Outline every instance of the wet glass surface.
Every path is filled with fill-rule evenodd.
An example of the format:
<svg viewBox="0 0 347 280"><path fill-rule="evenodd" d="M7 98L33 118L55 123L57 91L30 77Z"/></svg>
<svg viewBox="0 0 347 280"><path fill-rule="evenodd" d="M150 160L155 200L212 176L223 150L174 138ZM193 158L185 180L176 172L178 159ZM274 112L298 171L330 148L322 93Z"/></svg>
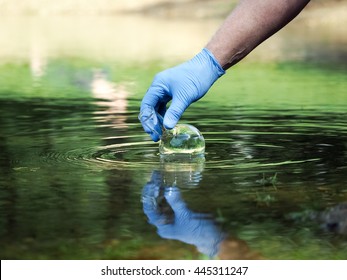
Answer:
<svg viewBox="0 0 347 280"><path fill-rule="evenodd" d="M178 124L171 130L166 130L164 131L159 144L159 151L161 155L188 155L203 155L205 150L205 141L203 136L199 130L195 127L191 125L185 124Z"/></svg>
<svg viewBox="0 0 347 280"><path fill-rule="evenodd" d="M34 35L32 52L24 51L16 44L18 54L0 53L6 59L0 65L0 253L1 259L202 259L207 258L230 259L347 259L347 221L346 212L347 190L347 68L340 56L320 56L324 39L309 45L302 37L306 34L302 28L297 42L304 45L302 58L292 61L276 61L246 62L236 67L214 85L209 94L188 109L181 120L198 128L205 137L205 159L200 161L182 163L161 161L157 142L153 143L143 130L138 120L140 101L154 75L170 64L155 57L149 62L124 63L119 50L111 62L110 57L118 41L114 42L100 53L93 48L108 32L95 39L83 37L82 54L78 54L79 47L63 45L58 39L41 41L45 36ZM329 45L332 50L340 49L346 40L339 37L342 41ZM150 42L148 48L139 48L143 56L152 49ZM289 36L273 40L285 43L293 37ZM53 24L44 31L53 35ZM95 24L107 25L108 19ZM324 58L312 63L312 57ZM134 56L131 51L124 59ZM298 54L291 47L290 54ZM318 52L311 51L314 44ZM74 44L69 39L64 44ZM279 52L287 53L281 46Z"/></svg>

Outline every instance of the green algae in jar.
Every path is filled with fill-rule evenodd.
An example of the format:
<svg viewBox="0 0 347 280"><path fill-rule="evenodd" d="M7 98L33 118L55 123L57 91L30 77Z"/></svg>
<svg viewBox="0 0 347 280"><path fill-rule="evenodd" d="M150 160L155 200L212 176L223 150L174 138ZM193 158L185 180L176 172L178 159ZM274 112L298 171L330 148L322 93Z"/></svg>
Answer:
<svg viewBox="0 0 347 280"><path fill-rule="evenodd" d="M169 130L164 130L161 139L159 146L159 151L161 155L203 155L205 150L205 142L204 138L198 129L191 125L185 124L177 124L173 129Z"/></svg>

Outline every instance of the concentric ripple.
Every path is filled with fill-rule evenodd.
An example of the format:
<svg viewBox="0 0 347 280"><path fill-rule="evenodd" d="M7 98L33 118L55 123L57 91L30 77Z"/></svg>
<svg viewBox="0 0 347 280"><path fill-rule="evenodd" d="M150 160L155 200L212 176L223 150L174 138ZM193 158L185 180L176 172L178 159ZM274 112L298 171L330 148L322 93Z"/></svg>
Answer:
<svg viewBox="0 0 347 280"><path fill-rule="evenodd" d="M346 149L345 144L347 140L347 115L340 110L336 113L325 113L315 109L303 111L294 110L282 111L248 108L238 109L238 114L230 115L228 120L221 120L222 116L217 113L205 116L193 110L194 116L191 121L203 134L206 142L205 157L205 169L255 169L278 168L282 166L293 166L295 172L301 172L299 166L310 164L311 170L322 173L326 173L332 168L341 169L345 164L346 155L342 151ZM129 110L122 126L115 125L105 126L86 119L82 126L75 126L73 118L65 119L58 124L65 130L58 130L54 127L44 130L29 131L31 140L36 139L38 144L33 150L35 154L28 160L34 162L39 156L39 161L47 163L56 162L100 168L125 169L150 169L160 165L158 143L153 143L143 131L137 119L137 110ZM47 135L58 144L51 147L47 143ZM39 143L49 146L43 149Z"/></svg>
<svg viewBox="0 0 347 280"><path fill-rule="evenodd" d="M158 159L157 150L151 141L144 141L142 142L133 142L103 146L93 147L81 147L76 149L64 151L54 151L42 154L41 153L41 158L46 162L54 161L80 165L95 165L99 167L112 168L133 168L148 167L158 163Z"/></svg>

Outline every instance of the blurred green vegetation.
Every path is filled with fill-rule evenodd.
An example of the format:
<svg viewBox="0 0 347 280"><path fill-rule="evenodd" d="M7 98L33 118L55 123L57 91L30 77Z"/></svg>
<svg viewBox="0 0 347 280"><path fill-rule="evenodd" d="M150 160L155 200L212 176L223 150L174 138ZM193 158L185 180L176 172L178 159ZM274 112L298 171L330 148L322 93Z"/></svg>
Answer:
<svg viewBox="0 0 347 280"><path fill-rule="evenodd" d="M346 86L346 64L331 65L302 62L250 63L235 66L230 72L216 83L202 101L192 105L194 106L206 102L212 102L218 106L231 106L248 105L264 107L274 107L286 105L290 107L300 105L304 108L317 106L332 107L337 110L339 104L344 104L346 100L345 90ZM137 64L93 62L78 58L66 60L50 61L45 73L37 82L31 74L27 63L14 63L0 64L0 98L16 98L80 99L91 99L90 88L94 69L100 69L105 71L109 80L115 83L124 83L129 85L132 91L131 95L133 99L141 99L156 73L166 68L175 65L163 62L155 61L142 64ZM319 80L319 87L316 86Z"/></svg>

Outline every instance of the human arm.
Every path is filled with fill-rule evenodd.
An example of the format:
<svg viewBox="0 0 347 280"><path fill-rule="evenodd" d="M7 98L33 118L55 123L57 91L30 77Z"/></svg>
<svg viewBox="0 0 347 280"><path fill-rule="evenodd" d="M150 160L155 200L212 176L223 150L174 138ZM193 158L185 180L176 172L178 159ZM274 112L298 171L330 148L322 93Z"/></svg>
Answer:
<svg viewBox="0 0 347 280"><path fill-rule="evenodd" d="M143 119L139 118L145 130L151 136L154 141L158 141L162 132L161 124L168 129L173 128L181 117L184 112L191 104L204 96L217 79L223 75L227 69L242 59L258 45L279 30L295 17L307 4L310 0L241 0L203 50L192 59L175 67L166 70L156 75L141 104L141 112L147 108L152 106L158 115L153 120L155 131L149 129L144 125L145 115ZM166 110L166 105L172 99L170 107Z"/></svg>
<svg viewBox="0 0 347 280"><path fill-rule="evenodd" d="M231 13L205 47L213 53L220 65L226 70L241 60L262 42L278 31L298 15L303 8L308 4L309 0L241 0L235 9Z"/></svg>

